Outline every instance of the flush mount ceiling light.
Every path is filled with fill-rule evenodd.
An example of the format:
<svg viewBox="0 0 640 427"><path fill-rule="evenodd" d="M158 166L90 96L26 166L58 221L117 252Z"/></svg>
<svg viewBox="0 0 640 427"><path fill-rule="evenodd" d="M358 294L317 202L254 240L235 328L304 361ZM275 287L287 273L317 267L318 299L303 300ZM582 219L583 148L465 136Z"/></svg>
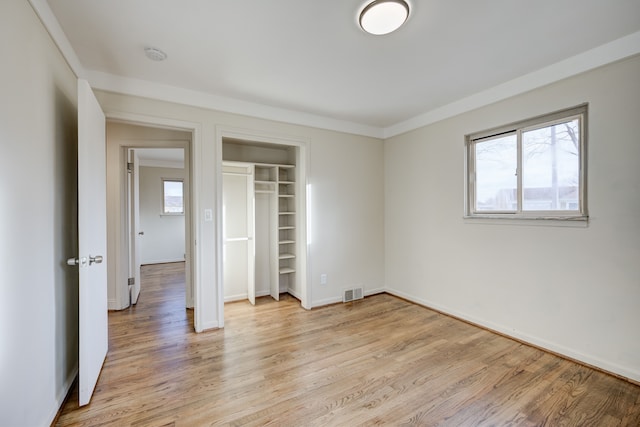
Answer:
<svg viewBox="0 0 640 427"><path fill-rule="evenodd" d="M402 26L409 16L409 6L405 0L374 0L366 5L360 14L359 19L359 23L362 29L367 32L374 35L382 35L390 33Z"/></svg>
<svg viewBox="0 0 640 427"><path fill-rule="evenodd" d="M144 50L146 56L150 59L154 61L162 61L166 59L167 58L167 54L159 49L152 47L146 47Z"/></svg>

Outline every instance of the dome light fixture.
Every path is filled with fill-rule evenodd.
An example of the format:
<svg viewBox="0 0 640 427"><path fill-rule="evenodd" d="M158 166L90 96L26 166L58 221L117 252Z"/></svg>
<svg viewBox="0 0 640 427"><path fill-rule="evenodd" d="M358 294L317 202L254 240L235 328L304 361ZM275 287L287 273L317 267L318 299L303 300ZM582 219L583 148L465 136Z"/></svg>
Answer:
<svg viewBox="0 0 640 427"><path fill-rule="evenodd" d="M359 19L359 23L362 29L366 32L375 35L382 35L391 33L401 27L406 21L409 15L410 10L407 2L403 0L374 0L366 5L360 14Z"/></svg>

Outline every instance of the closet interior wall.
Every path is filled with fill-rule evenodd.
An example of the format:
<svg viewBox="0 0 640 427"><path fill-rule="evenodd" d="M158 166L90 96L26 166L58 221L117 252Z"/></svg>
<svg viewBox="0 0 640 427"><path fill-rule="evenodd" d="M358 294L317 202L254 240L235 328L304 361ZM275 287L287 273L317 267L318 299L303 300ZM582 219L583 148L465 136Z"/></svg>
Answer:
<svg viewBox="0 0 640 427"><path fill-rule="evenodd" d="M296 184L297 180L296 165L296 147L224 138L223 143L223 161L227 165L234 163L252 164L254 170L253 177L255 182L254 189L255 262L253 266L255 277L255 297L270 295L277 300L280 293L289 293L300 300L299 284L296 275L298 259L297 254L298 249L297 245ZM224 283L225 302L247 298L242 294L238 294L237 287L232 283ZM226 259L224 268L232 268L225 264L233 261ZM251 289L246 295L252 294Z"/></svg>

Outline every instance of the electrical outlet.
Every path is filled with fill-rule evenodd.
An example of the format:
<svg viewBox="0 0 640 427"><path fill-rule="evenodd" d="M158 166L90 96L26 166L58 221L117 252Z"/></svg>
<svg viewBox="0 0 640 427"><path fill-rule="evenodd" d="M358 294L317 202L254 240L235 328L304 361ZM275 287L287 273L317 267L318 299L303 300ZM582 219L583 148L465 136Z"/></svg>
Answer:
<svg viewBox="0 0 640 427"><path fill-rule="evenodd" d="M327 274L321 274L320 277L320 284L322 285L326 285L327 283Z"/></svg>

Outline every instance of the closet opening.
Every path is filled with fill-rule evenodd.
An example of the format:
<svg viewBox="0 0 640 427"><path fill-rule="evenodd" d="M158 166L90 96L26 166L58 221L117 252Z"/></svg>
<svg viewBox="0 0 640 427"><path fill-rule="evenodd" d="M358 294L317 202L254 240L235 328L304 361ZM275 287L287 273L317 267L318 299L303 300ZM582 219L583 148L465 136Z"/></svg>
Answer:
<svg viewBox="0 0 640 427"><path fill-rule="evenodd" d="M247 300L255 306L256 298L268 297L278 301L283 294L289 294L306 306L306 202L305 171L301 146L272 142L254 141L231 137L222 137L222 282L224 303Z"/></svg>

